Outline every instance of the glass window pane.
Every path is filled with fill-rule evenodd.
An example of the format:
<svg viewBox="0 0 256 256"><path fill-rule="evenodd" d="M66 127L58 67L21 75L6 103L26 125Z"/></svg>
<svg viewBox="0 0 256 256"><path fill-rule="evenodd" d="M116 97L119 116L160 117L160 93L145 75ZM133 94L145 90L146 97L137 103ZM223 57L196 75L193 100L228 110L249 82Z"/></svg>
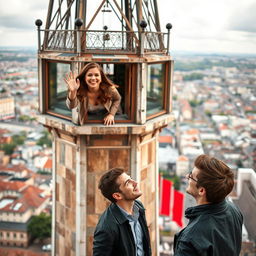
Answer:
<svg viewBox="0 0 256 256"><path fill-rule="evenodd" d="M48 107L47 111L51 112L65 116L70 117L72 116L72 112L68 109L66 105L67 87L64 81L65 75L70 72L71 67L70 63L47 62L48 70ZM117 89L120 94L122 98L120 106L120 111L118 111L115 117L115 120L128 120L131 118L132 98L132 88L130 75L131 71L131 64L123 63L99 63L103 68L104 71L107 75L113 82L119 86ZM93 115L88 116L88 120L102 120L103 117Z"/></svg>
<svg viewBox="0 0 256 256"><path fill-rule="evenodd" d="M165 64L152 64L148 66L148 75L147 96L147 116L149 116L157 113L163 110L164 108L164 96L165 76Z"/></svg>
<svg viewBox="0 0 256 256"><path fill-rule="evenodd" d="M120 106L121 108L121 113L117 113L115 117L115 120L127 120L128 118L128 113L126 105L130 105L128 103L128 97L132 96L131 95L127 95L128 87L127 72L129 64L119 64L110 63L106 64L102 64L102 66L103 70L110 80L112 81L119 86L117 89L122 98Z"/></svg>
<svg viewBox="0 0 256 256"><path fill-rule="evenodd" d="M48 110L50 110L58 114L61 114L67 116L71 116L71 110L68 109L66 105L67 87L65 82L64 81L65 76L69 71L70 73L70 64L64 63L59 63L49 62L49 88L48 93L49 91L48 99L49 97L49 103Z"/></svg>

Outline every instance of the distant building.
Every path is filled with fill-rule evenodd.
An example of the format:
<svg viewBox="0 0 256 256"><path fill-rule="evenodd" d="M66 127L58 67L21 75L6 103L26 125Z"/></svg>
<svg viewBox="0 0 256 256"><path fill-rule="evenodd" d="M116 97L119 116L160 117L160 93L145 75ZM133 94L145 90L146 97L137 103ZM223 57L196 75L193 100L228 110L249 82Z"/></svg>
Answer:
<svg viewBox="0 0 256 256"><path fill-rule="evenodd" d="M223 137L231 137L232 131L229 127L228 125L222 123L222 125L221 123L218 127L219 132L222 138Z"/></svg>
<svg viewBox="0 0 256 256"><path fill-rule="evenodd" d="M219 102L215 100L211 99L208 100L203 103L204 110L207 111L213 111L219 108L220 106L219 107Z"/></svg>
<svg viewBox="0 0 256 256"><path fill-rule="evenodd" d="M17 108L17 113L21 115L28 115L26 114L31 113L31 105L30 105L27 103L19 103L21 104L17 105L16 110Z"/></svg>
<svg viewBox="0 0 256 256"><path fill-rule="evenodd" d="M213 132L200 132L200 139L203 141L221 141L221 136Z"/></svg>
<svg viewBox="0 0 256 256"><path fill-rule="evenodd" d="M167 171L171 174L174 174L175 172L175 167L178 156L178 150L174 148L169 145L165 146L167 147L159 147L158 159L159 165L159 169L163 171Z"/></svg>
<svg viewBox="0 0 256 256"><path fill-rule="evenodd" d="M182 119L185 120L191 120L192 118L192 109L188 101L186 100L182 100L180 101L181 111Z"/></svg>
<svg viewBox="0 0 256 256"><path fill-rule="evenodd" d="M42 154L40 156L40 154L36 156L35 155L33 162L34 166L36 167L38 171L42 171L51 173L52 171L52 160L51 156L49 156Z"/></svg>
<svg viewBox="0 0 256 256"><path fill-rule="evenodd" d="M179 156L176 162L176 172L177 176L182 176L186 175L189 171L189 160L186 156L182 155L180 156Z"/></svg>
<svg viewBox="0 0 256 256"><path fill-rule="evenodd" d="M174 146L175 146L175 140L173 136L171 135L159 135L159 143L160 147L166 147L167 145Z"/></svg>
<svg viewBox="0 0 256 256"><path fill-rule="evenodd" d="M236 193L237 191L237 197L233 197L234 202L240 209L244 217L244 223L246 230L246 234L243 238L241 255L255 255L256 253L255 247L256 235L256 217L255 219L256 213L256 174L254 170L245 168L239 168L238 171Z"/></svg>
<svg viewBox="0 0 256 256"><path fill-rule="evenodd" d="M37 155L42 151L42 147L34 144L37 142L31 141L31 143L27 143L26 145L21 145L17 147L17 149L20 153L22 158L23 159L27 161L28 161L33 158L33 157ZM27 139L26 141L28 141Z"/></svg>
<svg viewBox="0 0 256 256"><path fill-rule="evenodd" d="M3 96L4 97L0 97L0 120L4 120L14 118L15 116L15 108L14 99L13 97Z"/></svg>
<svg viewBox="0 0 256 256"><path fill-rule="evenodd" d="M4 129L1 129L0 127L0 144L6 144L11 143L12 139L11 135L10 135L8 130Z"/></svg>
<svg viewBox="0 0 256 256"><path fill-rule="evenodd" d="M5 152L2 150L0 150L0 164L5 165L7 165L8 164L10 160L10 156L9 155L5 155Z"/></svg>
<svg viewBox="0 0 256 256"><path fill-rule="evenodd" d="M181 134L180 141L180 152L187 157L191 159L193 159L199 155L204 153L203 147L199 136L199 130L195 129L188 129Z"/></svg>
<svg viewBox="0 0 256 256"><path fill-rule="evenodd" d="M31 170L27 168L23 165L14 165L10 167L2 165L1 167L0 165L0 180L2 176L2 180L7 181L18 180L24 182L28 185L34 185L34 174Z"/></svg>
<svg viewBox="0 0 256 256"><path fill-rule="evenodd" d="M37 171L42 171L51 173L52 171L52 158L47 156L41 156L43 157L38 156L34 159L34 163L35 167L39 170Z"/></svg>
<svg viewBox="0 0 256 256"><path fill-rule="evenodd" d="M27 247L29 243L30 239L27 229L33 215L39 215L46 207L49 202L50 197L45 195L44 191L32 185L27 185L26 183L19 181L4 181L0 180L0 245L9 246L14 246Z"/></svg>

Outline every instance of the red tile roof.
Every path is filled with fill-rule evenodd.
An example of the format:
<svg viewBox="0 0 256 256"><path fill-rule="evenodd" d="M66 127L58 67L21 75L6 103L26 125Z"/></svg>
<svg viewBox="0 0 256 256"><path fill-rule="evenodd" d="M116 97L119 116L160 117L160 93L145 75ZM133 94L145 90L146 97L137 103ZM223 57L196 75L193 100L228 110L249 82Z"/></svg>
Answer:
<svg viewBox="0 0 256 256"><path fill-rule="evenodd" d="M48 158L43 168L46 169L52 169L52 159L50 159Z"/></svg>
<svg viewBox="0 0 256 256"><path fill-rule="evenodd" d="M21 172L26 171L31 174L32 173L34 172L30 170L25 166L23 165L13 165L12 167L8 167L6 166L0 165L0 172L3 171L17 172Z"/></svg>
<svg viewBox="0 0 256 256"><path fill-rule="evenodd" d="M181 154L178 158L178 161L188 161L188 158L186 156L182 155Z"/></svg>
<svg viewBox="0 0 256 256"><path fill-rule="evenodd" d="M221 124L219 127L220 130L228 130L229 129L227 125L225 124Z"/></svg>
<svg viewBox="0 0 256 256"><path fill-rule="evenodd" d="M36 208L40 206L48 197L43 197L39 195L44 191L34 186L30 185L25 189L22 192L24 200L30 207Z"/></svg>
<svg viewBox="0 0 256 256"><path fill-rule="evenodd" d="M1 128L0 129L0 135L2 135L9 132L9 130Z"/></svg>
<svg viewBox="0 0 256 256"><path fill-rule="evenodd" d="M0 191L3 190L14 190L18 192L19 192L19 196L15 198L15 200L3 208L1 208L1 211L16 212L20 213L25 211L30 208L37 208L49 198L49 196L45 196L45 197L42 196L43 190L40 189L32 185L27 186L25 183L21 182L5 182L0 180ZM1 199L7 199L11 197L7 196ZM19 206L16 210L15 208L19 203Z"/></svg>
<svg viewBox="0 0 256 256"><path fill-rule="evenodd" d="M50 254L51 253L43 252L38 252L27 249L16 248L10 247L12 248L4 247L2 248L0 248L0 255L11 256L15 256L19 255L26 256L49 256Z"/></svg>
<svg viewBox="0 0 256 256"><path fill-rule="evenodd" d="M199 130L197 129L189 129L189 131L188 129L186 133L190 135L199 134Z"/></svg>
<svg viewBox="0 0 256 256"><path fill-rule="evenodd" d="M173 137L171 136L166 135L168 136L159 136L159 143L167 143L171 144L173 141Z"/></svg>
<svg viewBox="0 0 256 256"><path fill-rule="evenodd" d="M26 186L27 185L23 182L19 181L4 181L0 180L0 191L11 190L11 191L15 191L19 192L20 190Z"/></svg>

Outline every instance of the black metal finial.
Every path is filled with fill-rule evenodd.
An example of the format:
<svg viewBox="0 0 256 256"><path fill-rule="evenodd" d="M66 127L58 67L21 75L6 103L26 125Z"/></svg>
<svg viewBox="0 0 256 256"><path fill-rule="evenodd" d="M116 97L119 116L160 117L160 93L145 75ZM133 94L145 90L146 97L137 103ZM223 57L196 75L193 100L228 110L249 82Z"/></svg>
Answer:
<svg viewBox="0 0 256 256"><path fill-rule="evenodd" d="M42 20L38 19L35 21L35 25L39 27L43 24Z"/></svg>
<svg viewBox="0 0 256 256"><path fill-rule="evenodd" d="M103 29L106 31L108 28L109 27L105 25L104 27L103 25Z"/></svg>
<svg viewBox="0 0 256 256"><path fill-rule="evenodd" d="M166 26L166 27L168 30L172 29L172 24L171 23L167 23Z"/></svg>
<svg viewBox="0 0 256 256"><path fill-rule="evenodd" d="M147 27L147 22L145 20L141 20L140 22L140 26L143 30L144 29Z"/></svg>
<svg viewBox="0 0 256 256"><path fill-rule="evenodd" d="M76 18L75 22L75 26L80 27L83 25L83 20L80 18Z"/></svg>

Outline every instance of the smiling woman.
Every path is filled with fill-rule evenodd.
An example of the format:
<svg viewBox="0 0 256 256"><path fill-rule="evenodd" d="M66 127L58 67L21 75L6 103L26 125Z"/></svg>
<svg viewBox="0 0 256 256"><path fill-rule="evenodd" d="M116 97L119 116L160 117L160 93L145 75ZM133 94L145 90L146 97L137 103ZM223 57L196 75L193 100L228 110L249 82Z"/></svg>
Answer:
<svg viewBox="0 0 256 256"><path fill-rule="evenodd" d="M78 76L72 72L66 75L65 81L67 85L68 93L66 103L69 109L75 109L75 113L78 113L78 117L77 120L79 124L84 124L91 117L99 119L103 119L104 125L109 125L114 124L114 118L115 114L119 111L120 101L121 103L121 97L116 88L118 87L109 79L108 79L100 65L96 63L89 63L85 65Z"/></svg>

